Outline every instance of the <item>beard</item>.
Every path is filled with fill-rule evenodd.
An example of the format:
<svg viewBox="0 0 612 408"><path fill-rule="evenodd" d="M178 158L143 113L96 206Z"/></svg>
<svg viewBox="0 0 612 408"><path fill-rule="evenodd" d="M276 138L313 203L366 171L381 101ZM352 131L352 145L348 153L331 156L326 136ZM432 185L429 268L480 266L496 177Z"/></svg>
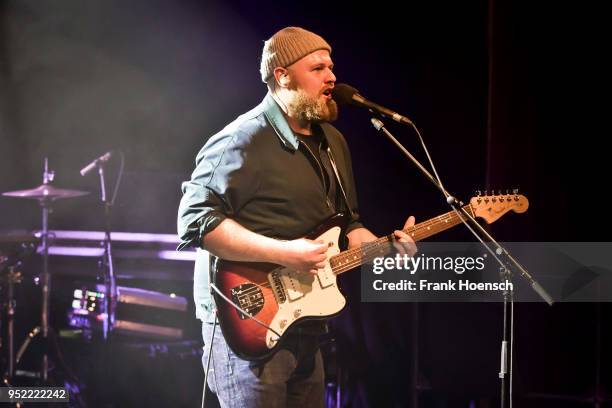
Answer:
<svg viewBox="0 0 612 408"><path fill-rule="evenodd" d="M301 121L307 121L313 123L334 122L338 116L338 108L336 103L332 98L326 101L321 99L320 97L311 97L302 90L296 88L293 102L288 105L288 108L294 117Z"/></svg>

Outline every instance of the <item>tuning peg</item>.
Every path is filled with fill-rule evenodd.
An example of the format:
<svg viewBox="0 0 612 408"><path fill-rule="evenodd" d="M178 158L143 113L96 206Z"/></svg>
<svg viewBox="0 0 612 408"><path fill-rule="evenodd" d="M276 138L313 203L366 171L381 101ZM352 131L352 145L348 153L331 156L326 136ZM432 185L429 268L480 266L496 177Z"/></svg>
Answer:
<svg viewBox="0 0 612 408"><path fill-rule="evenodd" d="M506 189L506 195L510 195L509 190L510 189Z"/></svg>
<svg viewBox="0 0 612 408"><path fill-rule="evenodd" d="M476 194L478 198L479 197L481 196L481 190L476 190Z"/></svg>
<svg viewBox="0 0 612 408"><path fill-rule="evenodd" d="M519 193L519 189L517 188L518 189L513 189L513 194L518 195Z"/></svg>
<svg viewBox="0 0 612 408"><path fill-rule="evenodd" d="M484 196L487 196L488 194L488 190L484 190Z"/></svg>

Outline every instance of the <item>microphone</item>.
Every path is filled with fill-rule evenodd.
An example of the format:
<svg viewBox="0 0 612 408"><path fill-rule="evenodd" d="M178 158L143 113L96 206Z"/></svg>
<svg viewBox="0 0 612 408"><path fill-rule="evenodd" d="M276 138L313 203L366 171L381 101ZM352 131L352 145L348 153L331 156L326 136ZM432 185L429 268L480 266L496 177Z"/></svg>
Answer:
<svg viewBox="0 0 612 408"><path fill-rule="evenodd" d="M332 98L339 104L348 104L361 107L365 107L371 111L394 120L402 124L413 125L412 121L406 117L391 110L368 100L359 94L358 90L346 84L336 84L332 91Z"/></svg>
<svg viewBox="0 0 612 408"><path fill-rule="evenodd" d="M82 176L84 176L99 165L100 163L104 163L111 159L112 155L112 151L110 151L97 158L93 161L80 170L81 177Z"/></svg>

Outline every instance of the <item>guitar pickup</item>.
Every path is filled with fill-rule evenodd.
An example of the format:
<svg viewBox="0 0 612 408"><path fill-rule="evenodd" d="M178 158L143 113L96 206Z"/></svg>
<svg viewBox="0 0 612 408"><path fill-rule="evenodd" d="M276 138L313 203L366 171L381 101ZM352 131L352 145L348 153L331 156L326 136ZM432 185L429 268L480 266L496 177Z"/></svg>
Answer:
<svg viewBox="0 0 612 408"><path fill-rule="evenodd" d="M293 301L298 299L304 296L304 291L301 283L296 276L298 273L287 268L280 270L279 275L282 283L285 289L289 301Z"/></svg>
<svg viewBox="0 0 612 408"><path fill-rule="evenodd" d="M336 282L335 276L328 264L326 267L318 272L317 277L319 281L320 286L324 289L325 288L334 285Z"/></svg>
<svg viewBox="0 0 612 408"><path fill-rule="evenodd" d="M268 279L276 299L279 304L286 302L287 298L286 296L286 292L280 277L280 270L274 270L268 275Z"/></svg>

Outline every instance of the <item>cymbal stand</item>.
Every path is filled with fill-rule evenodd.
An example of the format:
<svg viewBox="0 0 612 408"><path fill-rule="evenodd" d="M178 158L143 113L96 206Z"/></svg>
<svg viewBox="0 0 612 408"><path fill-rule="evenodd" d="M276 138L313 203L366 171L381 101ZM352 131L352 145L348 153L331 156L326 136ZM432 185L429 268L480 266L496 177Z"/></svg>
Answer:
<svg viewBox="0 0 612 408"><path fill-rule="evenodd" d="M40 232L40 238L41 246L38 252L42 254L43 265L39 283L42 288L42 293L41 316L40 325L31 330L19 350L15 362L18 364L26 349L36 335L42 334L43 353L40 373L36 373L43 383L48 383L49 363L49 331L50 327L49 322L50 298L51 290L51 278L49 270L49 229L48 222L51 205L53 201L53 197L48 198L37 198L42 209L42 228ZM48 166L48 158L44 158L43 185L49 184L53 181L55 174Z"/></svg>
<svg viewBox="0 0 612 408"><path fill-rule="evenodd" d="M51 284L51 279L48 262L49 254L49 238L48 219L50 211L51 200L40 200L40 204L42 209L42 226L41 235L43 266L43 272L41 277L42 291L41 322L41 331L43 338L43 345L44 349L42 362L41 377L42 381L46 383L48 379L49 364L48 353L49 317ZM48 168L48 159L45 157L45 162L43 176L43 184L48 184L53 181L55 173Z"/></svg>

